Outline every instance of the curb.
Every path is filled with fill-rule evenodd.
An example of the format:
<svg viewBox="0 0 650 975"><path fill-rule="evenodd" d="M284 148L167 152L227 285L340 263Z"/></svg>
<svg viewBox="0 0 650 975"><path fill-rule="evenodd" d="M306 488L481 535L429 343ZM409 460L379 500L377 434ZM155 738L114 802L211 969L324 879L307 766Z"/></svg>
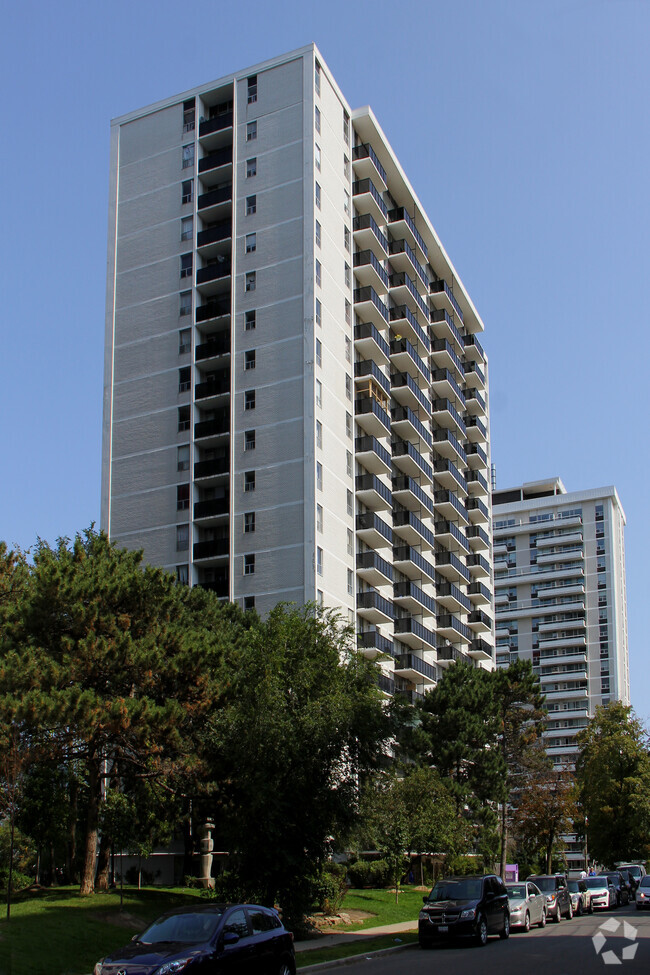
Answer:
<svg viewBox="0 0 650 975"><path fill-rule="evenodd" d="M412 943L385 948L367 952L360 952L357 954L301 967L297 969L297 975L303 972L315 972L371 959L391 953L398 953L418 946L417 941Z"/></svg>

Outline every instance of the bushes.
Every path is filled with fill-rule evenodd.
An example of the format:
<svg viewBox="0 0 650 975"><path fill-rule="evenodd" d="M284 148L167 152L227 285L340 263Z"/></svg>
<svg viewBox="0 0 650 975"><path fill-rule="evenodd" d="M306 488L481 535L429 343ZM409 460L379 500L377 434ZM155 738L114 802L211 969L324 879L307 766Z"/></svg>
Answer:
<svg viewBox="0 0 650 975"><path fill-rule="evenodd" d="M320 876L313 882L314 901L320 911L326 914L337 914L347 891L347 885L345 879L345 869L342 865L333 863L326 863Z"/></svg>
<svg viewBox="0 0 650 975"><path fill-rule="evenodd" d="M360 860L348 865L348 876L353 887L388 887L393 881L390 864L384 859L370 861Z"/></svg>

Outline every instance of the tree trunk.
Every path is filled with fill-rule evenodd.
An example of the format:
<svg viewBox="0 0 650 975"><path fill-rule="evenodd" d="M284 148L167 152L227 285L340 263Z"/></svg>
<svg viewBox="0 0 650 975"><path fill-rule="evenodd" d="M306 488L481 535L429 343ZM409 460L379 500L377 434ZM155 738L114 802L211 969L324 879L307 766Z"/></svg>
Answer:
<svg viewBox="0 0 650 975"><path fill-rule="evenodd" d="M84 846L84 858L80 886L80 894L86 896L94 893L94 883L98 834L100 791L99 759L93 757L88 762L88 777L89 793Z"/></svg>
<svg viewBox="0 0 650 975"><path fill-rule="evenodd" d="M547 874L551 874L552 861L552 857L554 841L554 831L551 831L549 838L549 841L547 845L546 862L546 870Z"/></svg>
<svg viewBox="0 0 650 975"><path fill-rule="evenodd" d="M69 784L70 796L70 819L69 824L68 839L66 847L66 874L68 883L78 883L77 854L77 839L76 835L78 806L78 782L73 777Z"/></svg>
<svg viewBox="0 0 650 975"><path fill-rule="evenodd" d="M501 816L501 851L500 874L502 879L505 880L506 873L508 834L508 827L507 804L504 800L502 805Z"/></svg>
<svg viewBox="0 0 650 975"><path fill-rule="evenodd" d="M97 863L97 871L95 883L95 889L105 891L109 889L110 846L111 841L105 833L102 833L100 841L99 851Z"/></svg>

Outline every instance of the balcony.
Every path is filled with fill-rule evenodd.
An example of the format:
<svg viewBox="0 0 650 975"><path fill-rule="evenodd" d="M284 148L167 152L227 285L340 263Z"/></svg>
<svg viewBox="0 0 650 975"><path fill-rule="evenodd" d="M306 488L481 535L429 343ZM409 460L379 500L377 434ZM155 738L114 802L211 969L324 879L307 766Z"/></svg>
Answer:
<svg viewBox="0 0 650 975"><path fill-rule="evenodd" d="M480 361L484 363L486 362L486 356L483 347L475 335L464 335L465 354L465 358L470 361Z"/></svg>
<svg viewBox="0 0 650 975"><path fill-rule="evenodd" d="M355 244L359 249L363 250L370 249L379 260L383 260L387 257L388 247L388 239L382 232L371 214L361 214L354 217L353 224L353 233Z"/></svg>
<svg viewBox="0 0 650 975"><path fill-rule="evenodd" d="M437 369L432 372L431 382L432 394L435 394L435 398L453 400L459 405L459 409L465 409L465 395L460 386L451 372L445 369Z"/></svg>
<svg viewBox="0 0 650 975"><path fill-rule="evenodd" d="M356 476L355 482L357 498L364 505L372 510L390 510L392 507L392 497L391 490L375 475L370 473Z"/></svg>
<svg viewBox="0 0 650 975"><path fill-rule="evenodd" d="M389 279L391 297L397 305L405 305L415 314L419 313L423 316L423 320L426 322L429 316L429 310L424 299L420 294L415 283L405 271L401 271L392 274Z"/></svg>
<svg viewBox="0 0 650 975"><path fill-rule="evenodd" d="M401 617L394 620L394 633L401 643L405 644L413 649L421 650L436 649L436 636L434 632L412 617Z"/></svg>
<svg viewBox="0 0 650 975"><path fill-rule="evenodd" d="M220 332L209 337L208 341L197 346L195 352L195 356L197 363L202 362L226 355L230 354L230 334L225 332Z"/></svg>
<svg viewBox="0 0 650 975"><path fill-rule="evenodd" d="M198 581L198 586L204 590L213 592L220 599L229 599L229 590L228 571L218 573L214 573L214 578L203 578Z"/></svg>
<svg viewBox="0 0 650 975"><path fill-rule="evenodd" d="M454 405L448 399L440 398L432 400L432 419L442 428L452 430L457 437L464 439L469 435L463 418Z"/></svg>
<svg viewBox="0 0 650 975"><path fill-rule="evenodd" d="M392 240L389 244L389 255L391 265L395 271L405 271L408 273L415 273L427 292L429 288L429 282L427 274L424 268L417 258L415 252L406 240Z"/></svg>
<svg viewBox="0 0 650 975"><path fill-rule="evenodd" d="M466 452L460 441L457 438L449 429L442 428L434 430L433 437L433 442L437 456L449 459L465 466L467 462Z"/></svg>
<svg viewBox="0 0 650 975"><path fill-rule="evenodd" d="M357 593L357 614L371 623L377 624L393 622L393 607L391 602L380 594L377 590L374 589Z"/></svg>
<svg viewBox="0 0 650 975"><path fill-rule="evenodd" d="M437 632L439 636L451 641L456 641L460 638L468 642L472 639L473 634L471 629L453 614L448 613L437 616Z"/></svg>
<svg viewBox="0 0 650 975"><path fill-rule="evenodd" d="M213 260L204 267L197 269L196 278L196 285L204 295L212 295L230 291L231 281L230 282L232 268L230 259L220 256L220 259Z"/></svg>
<svg viewBox="0 0 650 975"><path fill-rule="evenodd" d="M230 466L228 457L224 456L219 458L195 462L194 467L194 479L197 480L204 478L217 478L229 474ZM195 505L195 519L196 517L196 507Z"/></svg>
<svg viewBox="0 0 650 975"><path fill-rule="evenodd" d="M386 173L371 145L367 143L353 147L352 153L353 167L356 176L363 178L371 178L385 189L387 184L387 178Z"/></svg>
<svg viewBox="0 0 650 975"><path fill-rule="evenodd" d="M230 296L216 299L200 305L196 308L196 323L202 323L225 316L230 315L231 307Z"/></svg>
<svg viewBox="0 0 650 975"><path fill-rule="evenodd" d="M382 635L374 629L361 632L357 634L357 647L368 659L373 659L380 655L386 655L393 656L394 652L394 646L392 640Z"/></svg>
<svg viewBox="0 0 650 975"><path fill-rule="evenodd" d="M216 399L230 394L230 374L229 370L222 370L212 378L208 379L207 381L196 384L195 389L195 400Z"/></svg>
<svg viewBox="0 0 650 975"><path fill-rule="evenodd" d="M452 290L443 279L438 279L430 283L430 293L432 301L437 309L445 309L450 313L455 313L462 325L464 323L464 319L462 311L458 302L454 296Z"/></svg>
<svg viewBox="0 0 650 975"><path fill-rule="evenodd" d="M370 178L363 179L354 181L352 185L352 193L354 200L354 204L358 213L369 214L379 223L386 223L388 214L387 207L383 200L381 193Z"/></svg>
<svg viewBox="0 0 650 975"><path fill-rule="evenodd" d="M399 305L390 308L390 322L391 328L396 338L406 338L415 346L418 351L424 354L429 354L431 346L430 340L425 331L418 321L414 313L405 305Z"/></svg>
<svg viewBox="0 0 650 975"><path fill-rule="evenodd" d="M374 551L364 551L356 554L356 563L357 575L373 586L380 586L393 582L393 566Z"/></svg>
<svg viewBox="0 0 650 975"><path fill-rule="evenodd" d="M422 236L417 229L414 220L404 207L397 207L390 210L388 214L388 222L392 233L394 237L402 237L410 242L411 246L419 248L425 262L428 260L428 254L427 247Z"/></svg>
<svg viewBox="0 0 650 975"><path fill-rule="evenodd" d="M490 546L490 540L488 535L483 528L478 525L472 525L467 528L466 533L470 546L473 551L482 550L489 550Z"/></svg>
<svg viewBox="0 0 650 975"><path fill-rule="evenodd" d="M232 171L233 153L232 146L225 146L210 153L199 159L198 170L202 183L206 186L214 185L219 182L232 179Z"/></svg>
<svg viewBox="0 0 650 975"><path fill-rule="evenodd" d="M355 400L355 418L358 426L371 436L387 436L390 432L390 416L375 398L371 396L365 397L357 397Z"/></svg>
<svg viewBox="0 0 650 975"><path fill-rule="evenodd" d="M421 478L425 483L431 483L432 479L432 469L412 443L402 440L397 440L392 442L392 457L394 466L408 475Z"/></svg>
<svg viewBox="0 0 650 975"><path fill-rule="evenodd" d="M445 552L437 551L435 558L435 566L438 573L446 579L455 583L469 583L470 579L470 573L468 569L454 553L446 551Z"/></svg>
<svg viewBox="0 0 650 975"><path fill-rule="evenodd" d="M380 672L377 675L376 681L377 685L382 692L389 695L394 695L396 690L394 681L395 680Z"/></svg>
<svg viewBox="0 0 650 975"><path fill-rule="evenodd" d="M358 538L372 548L377 549L393 545L393 529L377 515L373 512L365 512L356 515L356 531Z"/></svg>
<svg viewBox="0 0 650 975"><path fill-rule="evenodd" d="M388 398L391 394L391 386L389 378L384 374L372 358L367 360L359 360L354 363L354 370L355 380L360 379L373 378Z"/></svg>
<svg viewBox="0 0 650 975"><path fill-rule="evenodd" d="M353 263L355 276L360 285L373 287L379 293L385 294L388 289L389 283L389 276L374 253L371 249L354 253Z"/></svg>
<svg viewBox="0 0 650 975"><path fill-rule="evenodd" d="M468 514L465 506L452 491L446 490L436 490L434 493L434 505L436 513L449 521L460 520L463 526L468 525Z"/></svg>
<svg viewBox="0 0 650 975"><path fill-rule="evenodd" d="M229 218L203 227L205 228L197 233L197 247L203 256L208 256L212 251L217 252L221 249L217 245L230 244L232 233L232 223Z"/></svg>
<svg viewBox="0 0 650 975"><path fill-rule="evenodd" d="M488 460L487 453L477 444L468 443L466 448L467 466L472 469L487 469L488 465Z"/></svg>
<svg viewBox="0 0 650 975"><path fill-rule="evenodd" d="M430 549L434 549L435 541L434 536L431 530L411 511L405 508L396 508L393 513L393 530L396 535L411 545L426 544Z"/></svg>
<svg viewBox="0 0 650 975"><path fill-rule="evenodd" d="M477 553L474 553L467 556L466 562L472 576L490 576L490 564L483 556Z"/></svg>
<svg viewBox="0 0 650 975"><path fill-rule="evenodd" d="M214 560L219 560L229 556L229 539L227 538L198 542L193 545L193 561Z"/></svg>
<svg viewBox="0 0 650 975"><path fill-rule="evenodd" d="M385 366L389 364L389 358L390 352L389 345L373 324L369 323L361 323L354 326L354 333L355 349L366 359Z"/></svg>
<svg viewBox="0 0 650 975"><path fill-rule="evenodd" d="M392 430L404 439L417 444L422 440L430 449L432 445L432 438L431 434L425 427L413 411L408 406L398 406L391 409Z"/></svg>
<svg viewBox="0 0 650 975"><path fill-rule="evenodd" d="M470 656L478 660L483 660L492 659L494 650L492 646L480 637L471 640L468 650Z"/></svg>
<svg viewBox="0 0 650 975"><path fill-rule="evenodd" d="M390 452L373 436L360 436L355 439L355 458L362 464L366 471L376 474L390 474L392 470L392 461Z"/></svg>
<svg viewBox="0 0 650 975"><path fill-rule="evenodd" d="M232 184L228 184L199 195L197 203L197 208L204 220L215 222L226 217L231 212L232 204Z"/></svg>
<svg viewBox="0 0 650 975"><path fill-rule="evenodd" d="M482 442L487 442L487 429L484 423L476 416L466 415L464 418L464 428L466 432L467 440L473 443Z"/></svg>
<svg viewBox="0 0 650 975"><path fill-rule="evenodd" d="M445 520L435 521L434 529L436 541L448 551L461 552L466 555L469 551L468 543L464 533L453 523Z"/></svg>
<svg viewBox="0 0 650 975"><path fill-rule="evenodd" d="M444 338L435 338L431 345L431 362L432 368L435 367L449 370L453 375L454 371L462 380L464 377L465 368L453 345Z"/></svg>
<svg viewBox="0 0 650 975"><path fill-rule="evenodd" d="M468 624L472 630L476 633L480 632L491 631L492 627L492 620L487 614L480 610L473 610L468 617Z"/></svg>
<svg viewBox="0 0 650 975"><path fill-rule="evenodd" d="M422 555L412 547L407 545L402 545L393 547L393 568L399 571L411 579L425 576L428 581L435 582L435 569L432 563L424 559Z"/></svg>
<svg viewBox="0 0 650 975"><path fill-rule="evenodd" d="M435 480L446 489L457 490L467 493L467 482L453 462L442 457L434 462L433 468Z"/></svg>
<svg viewBox="0 0 650 975"><path fill-rule="evenodd" d="M486 478L477 470L467 470L465 474L467 481L467 490L472 494L482 494L486 496L489 495L489 486Z"/></svg>
<svg viewBox="0 0 650 975"><path fill-rule="evenodd" d="M453 583L447 582L436 584L436 602L443 608L452 612L470 612L471 608L471 604L469 598L456 586Z"/></svg>
<svg viewBox="0 0 650 975"><path fill-rule="evenodd" d="M355 312L366 321L370 322L378 328L382 328L388 325L389 317L388 309L386 305L379 297L375 289L370 286L354 289L353 297L355 308ZM386 343L386 357L388 360L388 346Z"/></svg>
<svg viewBox="0 0 650 975"><path fill-rule="evenodd" d="M211 418L195 423L194 429L195 439L197 440L210 437L210 438L221 437L229 434L229 415L226 409L219 411Z"/></svg>
<svg viewBox="0 0 650 975"><path fill-rule="evenodd" d="M465 392L464 396L467 412L472 415L486 414L486 399L475 389L468 389Z"/></svg>
<svg viewBox="0 0 650 975"><path fill-rule="evenodd" d="M491 590L480 582L472 582L468 588L468 594L471 601L474 605L483 604L489 604L491 600Z"/></svg>
<svg viewBox="0 0 650 975"><path fill-rule="evenodd" d="M433 684L437 682L438 676L436 668L413 654L403 654L395 659L394 671L396 675L407 679L416 684L422 683Z"/></svg>
<svg viewBox="0 0 650 975"><path fill-rule="evenodd" d="M425 615L435 616L437 610L435 599L431 596L424 592L421 588L411 581L402 581L393 584L393 602L416 616Z"/></svg>
<svg viewBox="0 0 650 975"><path fill-rule="evenodd" d="M417 482L412 477L400 475L393 475L392 480L393 499L409 510L421 511L423 508L431 514L434 512L433 502L430 496L425 493Z"/></svg>
<svg viewBox="0 0 650 975"><path fill-rule="evenodd" d="M427 385L430 384L431 374L428 367L418 353L414 345L405 338L393 338L390 343L390 353L391 365L398 371L409 374L416 381L424 381Z"/></svg>
<svg viewBox="0 0 650 975"><path fill-rule="evenodd" d="M227 497L196 502L194 505L194 520L213 519L229 515L229 501ZM228 539L225 540L225 547L221 554L228 555ZM194 558L198 558L195 553ZM194 547L196 553L196 544Z"/></svg>
<svg viewBox="0 0 650 975"><path fill-rule="evenodd" d="M430 401L426 395L418 386L415 380L407 372L403 373L396 372L391 375L392 392L393 398L401 405L407 406L415 411L422 410L428 419L431 413L431 408Z"/></svg>
<svg viewBox="0 0 650 975"><path fill-rule="evenodd" d="M202 140L215 133L224 131L233 127L233 111L227 111L207 120L200 121L199 128L199 139Z"/></svg>
<svg viewBox="0 0 650 975"><path fill-rule="evenodd" d="M469 659L468 655L456 647L446 644L438 648L437 655L437 661L438 665L446 668L455 663L464 662L468 663Z"/></svg>
<svg viewBox="0 0 650 975"><path fill-rule="evenodd" d="M485 390L486 381L484 372L476 362L468 362L465 367L465 380L468 387Z"/></svg>

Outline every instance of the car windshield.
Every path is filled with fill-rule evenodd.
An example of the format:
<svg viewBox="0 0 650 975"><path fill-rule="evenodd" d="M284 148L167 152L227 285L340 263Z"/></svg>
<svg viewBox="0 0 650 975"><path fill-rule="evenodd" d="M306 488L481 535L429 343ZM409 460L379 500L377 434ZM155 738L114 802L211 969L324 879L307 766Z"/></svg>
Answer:
<svg viewBox="0 0 650 975"><path fill-rule="evenodd" d="M482 880L479 878L462 878L458 880L443 881L436 884L428 897L429 901L462 900L477 900L481 897L482 891Z"/></svg>
<svg viewBox="0 0 650 975"><path fill-rule="evenodd" d="M154 944L164 942L201 943L209 940L213 934L220 919L220 913L216 911L209 912L183 913L162 917L155 922L139 936L139 941L146 944Z"/></svg>
<svg viewBox="0 0 650 975"><path fill-rule="evenodd" d="M526 898L526 889L525 884L508 884L506 885L508 896L511 898Z"/></svg>
<svg viewBox="0 0 650 975"><path fill-rule="evenodd" d="M548 893L556 891L556 881L554 877L542 877L534 879L536 884L542 891Z"/></svg>
<svg viewBox="0 0 650 975"><path fill-rule="evenodd" d="M568 880L568 887L571 892L579 892L580 889L577 881L572 880Z"/></svg>
<svg viewBox="0 0 650 975"><path fill-rule="evenodd" d="M591 877L587 877L584 882L589 889L600 889L607 888L608 885L607 878Z"/></svg>
<svg viewBox="0 0 650 975"><path fill-rule="evenodd" d="M631 866L625 868L627 873L632 876L636 879L641 876L641 868L637 866Z"/></svg>
<svg viewBox="0 0 650 975"><path fill-rule="evenodd" d="M639 884L640 887L650 887L650 875L645 875L647 876L642 877Z"/></svg>

